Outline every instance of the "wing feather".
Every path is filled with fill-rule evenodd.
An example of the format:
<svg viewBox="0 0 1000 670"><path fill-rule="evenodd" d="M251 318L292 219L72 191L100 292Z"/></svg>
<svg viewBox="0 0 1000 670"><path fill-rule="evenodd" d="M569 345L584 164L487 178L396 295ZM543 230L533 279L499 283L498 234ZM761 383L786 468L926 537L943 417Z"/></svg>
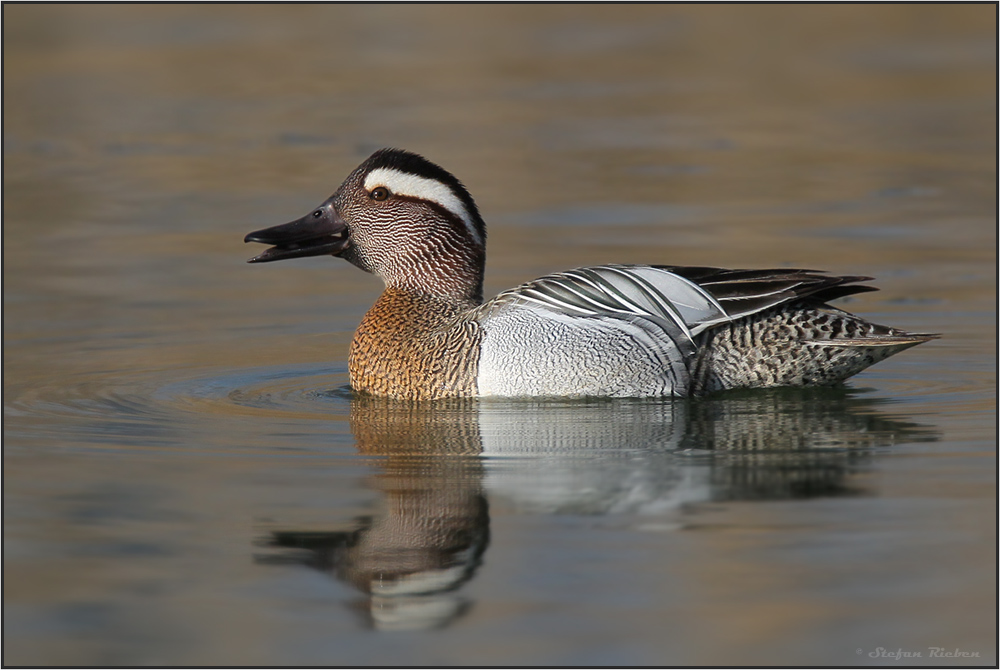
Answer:
<svg viewBox="0 0 1000 670"><path fill-rule="evenodd" d="M664 330L680 349L688 351L694 338L706 329L792 301L809 298L821 303L855 293L878 290L874 287L858 284L872 279L864 276L837 276L806 269L728 269L709 267L630 265L604 265L577 269L545 276L502 293L479 308L479 315L517 304L528 304L564 315L583 318L592 317L649 320Z"/></svg>

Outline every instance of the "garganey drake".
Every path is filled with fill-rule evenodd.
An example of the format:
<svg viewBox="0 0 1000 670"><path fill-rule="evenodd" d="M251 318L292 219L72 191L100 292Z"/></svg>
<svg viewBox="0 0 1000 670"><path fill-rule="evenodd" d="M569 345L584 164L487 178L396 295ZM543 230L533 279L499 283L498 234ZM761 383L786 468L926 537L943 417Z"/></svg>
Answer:
<svg viewBox="0 0 1000 670"><path fill-rule="evenodd" d="M350 386L357 392L411 399L482 396L590 396L623 397L690 396L728 389L835 384L904 349L937 337L876 325L826 304L835 298L878 289L863 284L869 277L833 276L805 269L730 269L649 265L603 265L547 275L482 302L486 229L474 200L456 176L416 154L383 148L357 167L331 197L300 220L250 233L244 241L274 245L249 261L255 263L319 255L338 256L384 280L385 290L364 317L352 340L349 361Z"/></svg>

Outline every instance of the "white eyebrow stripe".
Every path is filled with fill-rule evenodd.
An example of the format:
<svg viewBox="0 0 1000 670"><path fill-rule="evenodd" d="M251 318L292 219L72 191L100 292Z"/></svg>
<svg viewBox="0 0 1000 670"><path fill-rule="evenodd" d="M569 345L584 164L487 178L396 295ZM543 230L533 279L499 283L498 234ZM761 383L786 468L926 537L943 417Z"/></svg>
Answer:
<svg viewBox="0 0 1000 670"><path fill-rule="evenodd" d="M455 195L451 188L439 181L389 168L376 168L367 174L364 181L364 190L370 191L379 186L387 188L394 194L422 199L439 205L459 218L463 222L473 239L479 244L483 244L483 240L470 214L462 200Z"/></svg>

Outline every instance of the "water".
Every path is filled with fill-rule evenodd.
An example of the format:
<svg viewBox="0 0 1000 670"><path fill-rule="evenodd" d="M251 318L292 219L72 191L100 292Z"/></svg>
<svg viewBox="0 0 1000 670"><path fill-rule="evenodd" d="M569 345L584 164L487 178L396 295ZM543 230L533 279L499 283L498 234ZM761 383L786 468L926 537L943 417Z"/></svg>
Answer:
<svg viewBox="0 0 1000 670"><path fill-rule="evenodd" d="M996 209L995 6L628 7L488 6L10 6L4 7L4 662L10 664L501 664L900 664L996 664ZM875 322L945 336L878 365L839 389L737 393L696 401L472 402L412 405L353 397L347 386L346 354L352 331L381 288L376 280L333 258L246 266L245 232L297 218L328 196L348 171L380 145L413 149L454 171L471 188L490 226L487 295L551 271L600 262L812 267L875 276L882 290L842 302Z"/></svg>

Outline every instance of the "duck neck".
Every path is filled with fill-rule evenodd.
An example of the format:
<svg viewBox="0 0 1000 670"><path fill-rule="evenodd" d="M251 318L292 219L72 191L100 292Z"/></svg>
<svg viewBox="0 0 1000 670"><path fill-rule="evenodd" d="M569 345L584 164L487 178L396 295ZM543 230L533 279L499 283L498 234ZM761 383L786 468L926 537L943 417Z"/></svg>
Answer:
<svg viewBox="0 0 1000 670"><path fill-rule="evenodd" d="M440 254L411 256L406 264L397 270L382 273L386 286L386 293L395 292L425 297L446 302L464 309L483 303L483 272L485 261L485 253L468 251L464 257L456 255L444 257Z"/></svg>

